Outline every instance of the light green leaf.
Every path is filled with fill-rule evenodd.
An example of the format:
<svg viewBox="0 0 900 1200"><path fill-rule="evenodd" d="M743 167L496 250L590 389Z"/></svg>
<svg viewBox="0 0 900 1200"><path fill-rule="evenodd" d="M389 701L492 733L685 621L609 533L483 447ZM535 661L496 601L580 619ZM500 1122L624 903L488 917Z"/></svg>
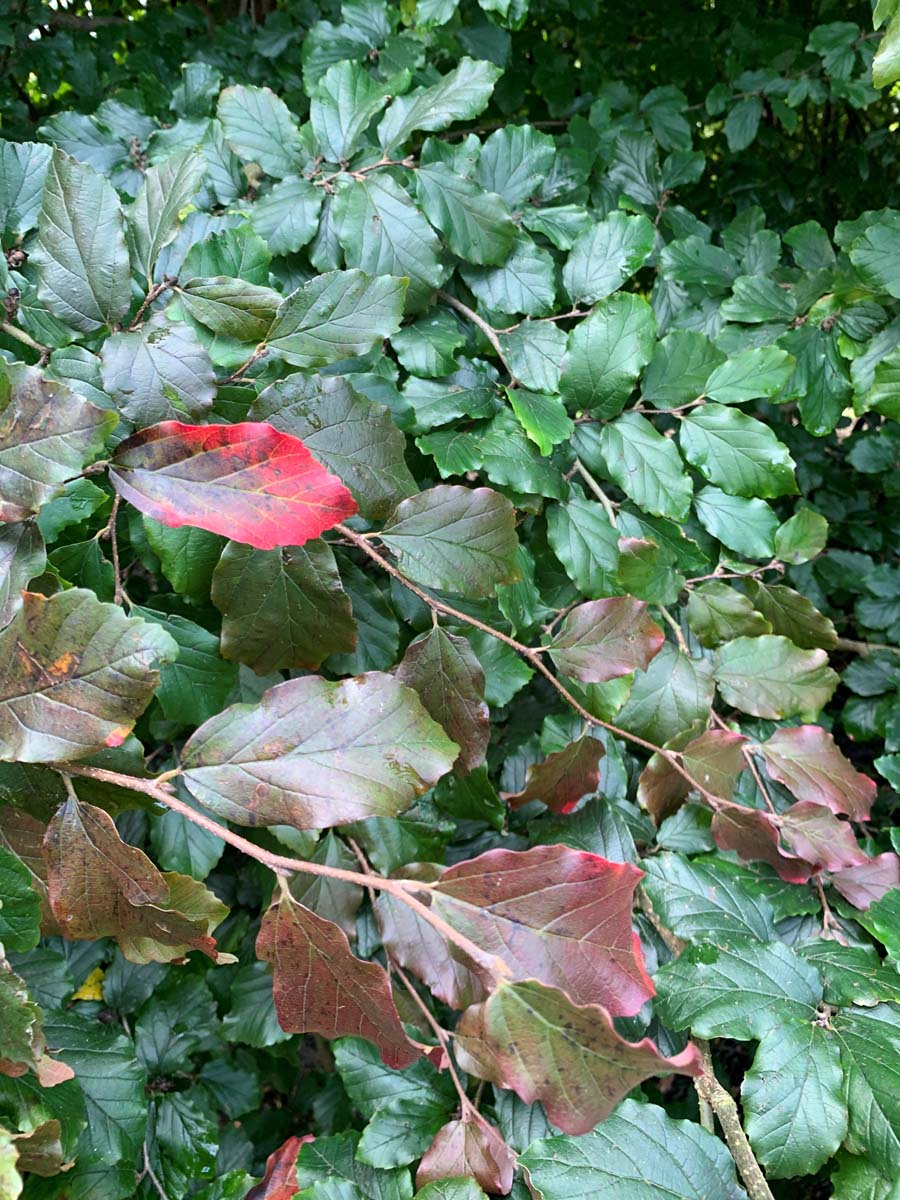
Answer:
<svg viewBox="0 0 900 1200"><path fill-rule="evenodd" d="M388 87L377 80L358 62L342 61L331 66L318 82L310 100L310 120L320 151L327 161L336 163L351 158L374 117L384 107L389 95Z"/></svg>
<svg viewBox="0 0 900 1200"><path fill-rule="evenodd" d="M398 329L401 323L407 280L384 274L374 278L359 270L329 272L313 279L282 302L267 339L268 348L290 364L300 367L322 366L365 353Z"/></svg>
<svg viewBox="0 0 900 1200"><path fill-rule="evenodd" d="M674 441L661 435L645 417L636 413L627 413L603 426L600 444L608 475L644 511L654 515L681 519L685 517L690 507L693 490Z"/></svg>
<svg viewBox="0 0 900 1200"><path fill-rule="evenodd" d="M202 155L193 150L186 150L173 155L159 164L148 168L144 176L144 183L135 201L127 210L128 236L133 265L138 266L148 284L154 280L154 270L160 251L174 239L178 229L180 213L196 193L206 169L206 162Z"/></svg>
<svg viewBox="0 0 900 1200"><path fill-rule="evenodd" d="M216 392L214 370L208 354L191 327L155 317L138 331L114 334L103 343L101 372L104 389L125 417L140 427L171 419L198 421L211 409Z"/></svg>
<svg viewBox="0 0 900 1200"><path fill-rule="evenodd" d="M618 535L600 504L576 497L563 504L551 505L547 511L548 539L554 552L582 593L593 600L619 593L616 576L619 563Z"/></svg>
<svg viewBox="0 0 900 1200"><path fill-rule="evenodd" d="M324 193L322 188L317 188L305 178L288 177L277 184L253 205L250 214L250 222L254 231L264 239L272 255L283 255L296 252L311 241L317 230Z"/></svg>
<svg viewBox="0 0 900 1200"><path fill-rule="evenodd" d="M814 1021L803 1023L788 1022L771 1030L764 1036L742 1085L745 1128L756 1156L772 1179L813 1174L834 1154L846 1135L848 1119L847 1105L842 1094L843 1077L839 1047L833 1033Z"/></svg>
<svg viewBox="0 0 900 1200"><path fill-rule="evenodd" d="M500 196L485 191L472 181L457 174L445 163L434 163L420 167L416 172L416 197L427 218L444 237L450 249L465 262L480 265L498 265L504 262L513 244L516 228L505 204Z"/></svg>
<svg viewBox="0 0 900 1200"><path fill-rule="evenodd" d="M401 502L387 521L380 535L382 541L396 554L401 569L418 583L470 596L492 595L497 585L514 582L517 577L516 555L515 510L506 498L488 488L466 488L458 486L440 485Z"/></svg>
<svg viewBox="0 0 900 1200"><path fill-rule="evenodd" d="M655 229L649 220L642 215L632 216L617 210L579 236L572 248L563 271L563 284L572 303L587 302L592 303L608 296L614 292L643 266L653 249L655 237Z"/></svg>
<svg viewBox="0 0 900 1200"><path fill-rule="evenodd" d="M731 550L749 557L758 559L771 557L774 553L774 534L779 522L776 514L763 500L731 496L715 487L705 487L695 497L694 502L698 518L705 529Z"/></svg>
<svg viewBox="0 0 900 1200"><path fill-rule="evenodd" d="M296 173L302 164L300 135L294 120L284 102L270 88L239 85L227 88L221 93L218 103L218 117L222 123L227 141L236 154L246 162L256 162L269 175L280 178Z"/></svg>
<svg viewBox="0 0 900 1200"><path fill-rule="evenodd" d="M791 355L775 346L765 346L741 351L715 367L709 376L702 391L713 400L721 404L739 404L758 397L771 397L782 388L792 374L796 364Z"/></svg>
<svg viewBox="0 0 900 1200"><path fill-rule="evenodd" d="M713 403L708 403L687 414L680 427L679 442L685 458L709 480L734 496L774 498L798 491L794 475L794 462L787 448L767 426L737 410Z"/></svg>
<svg viewBox="0 0 900 1200"><path fill-rule="evenodd" d="M676 1029L689 1028L700 1037L725 1036L739 1040L755 1040L788 1021L813 1023L822 995L822 983L815 969L781 941L768 944L735 941L727 947L707 942L701 946L689 947L675 960L662 967L654 977L657 988L656 1008L661 1020Z"/></svg>
<svg viewBox="0 0 900 1200"><path fill-rule="evenodd" d="M567 440L574 430L574 425L559 397L537 392L527 391L521 388L511 388L506 390L513 410L526 433L537 446L542 455L547 456L551 454L553 446Z"/></svg>
<svg viewBox="0 0 900 1200"><path fill-rule="evenodd" d="M392 148L403 144L416 130L435 131L447 128L453 121L473 118L481 113L487 104L502 70L487 60L463 57L457 67L441 78L439 82L429 87L418 88L406 95L397 98L392 102L378 128L378 137L385 154Z"/></svg>
<svg viewBox="0 0 900 1200"><path fill-rule="evenodd" d="M30 231L35 225L41 205L41 196L51 155L51 147L42 143L0 141L0 234L5 234L14 239Z"/></svg>
<svg viewBox="0 0 900 1200"><path fill-rule="evenodd" d="M38 295L56 317L80 332L91 333L122 318L129 309L131 301L131 282L128 253L125 242L122 210L112 184L90 167L74 160L60 150L54 150L47 172L38 222L38 243L30 261L38 272Z"/></svg>
<svg viewBox="0 0 900 1200"><path fill-rule="evenodd" d="M217 334L251 344L263 341L271 328L277 311L283 303L281 295L273 289L236 278L215 277L190 279L178 292L186 312L191 318Z"/></svg>
<svg viewBox="0 0 900 1200"><path fill-rule="evenodd" d="M739 637L719 648L715 660L715 679L724 700L740 711L756 716L775 720L795 715L812 722L834 692L840 679L828 665L827 654L822 650L801 650L783 636L763 635L759 637Z"/></svg>
<svg viewBox="0 0 900 1200"><path fill-rule="evenodd" d="M500 267L463 266L460 272L476 297L486 308L511 315L543 316L551 311L555 298L555 273L553 260L549 252L538 246L526 234L519 234L514 240L510 251Z"/></svg>
<svg viewBox="0 0 900 1200"><path fill-rule="evenodd" d="M590 315L571 332L560 383L561 394L569 407L590 412L594 416L604 418L616 417L625 406L641 370L650 360L655 342L656 322L649 305L639 296L622 293L599 302Z"/></svg>

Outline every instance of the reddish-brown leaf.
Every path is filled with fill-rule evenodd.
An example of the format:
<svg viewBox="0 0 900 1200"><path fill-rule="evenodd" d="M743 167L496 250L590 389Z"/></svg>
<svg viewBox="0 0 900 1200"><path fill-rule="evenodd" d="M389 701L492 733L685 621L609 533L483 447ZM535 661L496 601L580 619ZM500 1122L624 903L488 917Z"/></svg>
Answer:
<svg viewBox="0 0 900 1200"><path fill-rule="evenodd" d="M135 963L170 962L183 957L190 948L198 949L215 960L218 956L212 932L228 913L227 908L197 880L172 872L161 873L141 850L122 841L110 816L100 809L70 798L58 811L48 826L44 841L50 901L54 915L67 938L92 939L115 937L126 958Z"/></svg>
<svg viewBox="0 0 900 1200"><path fill-rule="evenodd" d="M886 852L852 867L836 872L832 876L831 881L836 890L857 908L864 911L893 888L900 886L900 858L896 853Z"/></svg>
<svg viewBox="0 0 900 1200"><path fill-rule="evenodd" d="M854 820L865 820L869 816L877 791L875 782L857 771L837 747L831 734L818 726L805 725L797 727L780 729L757 749L765 761L769 775L787 788L801 801L810 801L823 806L838 814L846 814Z"/></svg>
<svg viewBox="0 0 900 1200"><path fill-rule="evenodd" d="M600 683L647 668L664 643L665 635L658 625L648 616L646 603L629 596L600 599L579 605L568 614L561 628L548 647L551 658L563 674L583 682Z"/></svg>
<svg viewBox="0 0 900 1200"><path fill-rule="evenodd" d="M264 423L247 422L230 425L192 426L169 420L141 431L121 443L112 461L111 478L118 492L145 514L170 527L195 526L266 551L280 546L301 545L358 511L356 504L345 485L317 462L301 440Z"/></svg>
<svg viewBox="0 0 900 1200"><path fill-rule="evenodd" d="M0 846L4 846L18 856L30 873L32 890L41 898L41 931L44 936L62 936L62 932L51 908L47 886L47 869L43 851L43 840L46 833L46 825L20 809L4 806L0 810Z"/></svg>
<svg viewBox="0 0 900 1200"><path fill-rule="evenodd" d="M490 736L490 713L484 698L485 677L483 669L466 639L435 627L411 642L396 672L396 679L417 692L426 710L460 748L455 768L460 775L465 775L483 763Z"/></svg>
<svg viewBox="0 0 900 1200"><path fill-rule="evenodd" d="M429 891L432 911L490 954L504 960L515 980L536 979L567 992L577 1004L600 1003L615 1016L634 1015L654 993L630 919L634 890L643 873L631 864L617 863L561 845L538 846L524 852L494 850L449 868ZM447 1002L458 1007L485 994L472 975L465 976L466 994L459 994L457 974L421 951L431 943L410 936L410 925L397 927L383 897L376 905L386 947Z"/></svg>
<svg viewBox="0 0 900 1200"><path fill-rule="evenodd" d="M792 883L802 883L808 881L814 869L802 859L781 847L777 821L772 814L759 810L730 805L714 813L711 829L714 840L721 849L734 850L745 861L759 860L769 863L783 880Z"/></svg>
<svg viewBox="0 0 900 1200"><path fill-rule="evenodd" d="M560 750L549 754L544 761L528 768L525 788L517 793L502 793L513 808L519 808L532 801L539 800L555 813L568 814L583 797L596 791L600 775L599 763L604 755L604 749L598 738L583 736Z"/></svg>
<svg viewBox="0 0 900 1200"><path fill-rule="evenodd" d="M541 1100L551 1120L567 1134L584 1134L607 1117L629 1090L651 1076L676 1072L697 1075L701 1069L697 1048L690 1044L681 1054L666 1059L648 1038L632 1045L617 1033L608 1012L600 1005L575 1006L563 992L531 980L514 983L503 982L486 1001L465 1011L456 1028L455 1046L460 1065L471 1074L515 1091L526 1104Z"/></svg>
<svg viewBox="0 0 900 1200"><path fill-rule="evenodd" d="M473 1178L484 1191L491 1194L507 1195L511 1191L516 1163L516 1155L493 1126L476 1115L467 1112L461 1118L450 1122L440 1129L421 1161L416 1174L416 1188L421 1189L430 1183L447 1178Z"/></svg>
<svg viewBox="0 0 900 1200"><path fill-rule="evenodd" d="M261 1181L246 1193L245 1200L289 1200L300 1190L297 1178L296 1161L301 1148L305 1144L315 1140L312 1134L301 1136L291 1136L267 1157L265 1173Z"/></svg>
<svg viewBox="0 0 900 1200"><path fill-rule="evenodd" d="M838 871L868 861L865 853L857 842L850 824L839 820L829 809L810 801L798 801L782 814L778 821L782 841L789 850L802 858L817 870Z"/></svg>
<svg viewBox="0 0 900 1200"><path fill-rule="evenodd" d="M748 741L743 735L723 730L709 730L694 738L687 734L668 743L667 749L680 750L685 770L710 792L724 799L731 799L737 778L744 766L742 747ZM676 812L691 790L690 784L661 754L653 754L640 777L638 789L638 801L651 815L657 823Z"/></svg>
<svg viewBox="0 0 900 1200"><path fill-rule="evenodd" d="M265 913L256 944L257 956L274 966L273 992L279 1024L287 1032L318 1033L330 1039L348 1035L363 1037L376 1045L386 1065L396 1069L409 1065L421 1056L403 1032L385 971L375 963L360 960L352 954L346 934L338 926L316 915L283 893Z"/></svg>

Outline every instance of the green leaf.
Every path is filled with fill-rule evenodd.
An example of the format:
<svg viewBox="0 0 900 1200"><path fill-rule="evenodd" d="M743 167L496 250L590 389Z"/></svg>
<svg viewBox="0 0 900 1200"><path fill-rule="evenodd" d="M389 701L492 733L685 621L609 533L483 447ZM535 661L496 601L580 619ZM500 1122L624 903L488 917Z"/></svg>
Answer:
<svg viewBox="0 0 900 1200"><path fill-rule="evenodd" d="M58 1014L48 1021L46 1028L53 1045L59 1047L59 1055L75 1072L84 1097L88 1126L79 1144L79 1158L83 1161L113 1165L124 1159L132 1159L140 1149L146 1132L147 1108L144 1092L146 1075L136 1059L131 1041L113 1027L83 1018L74 1013Z"/></svg>
<svg viewBox="0 0 900 1200"><path fill-rule="evenodd" d="M651 360L644 373L642 384L642 398L659 408L669 408L689 403L707 392L707 383L711 374L725 362L725 356L703 333L677 329L657 343Z"/></svg>
<svg viewBox="0 0 900 1200"><path fill-rule="evenodd" d="M510 410L501 410L479 434L476 444L485 473L491 482L507 486L520 493L533 493L558 499L565 495L566 487L560 471L552 462L542 457L531 439L526 436L520 423Z"/></svg>
<svg viewBox="0 0 900 1200"><path fill-rule="evenodd" d="M566 412L563 403L557 396L511 388L507 392L511 406L527 435L536 444L543 457L552 454L553 446L567 440L574 430L574 424Z"/></svg>
<svg viewBox="0 0 900 1200"><path fill-rule="evenodd" d="M876 290L896 297L900 296L900 215L888 211L881 221L870 224L866 230L850 244L848 253L851 261L864 281Z"/></svg>
<svg viewBox="0 0 900 1200"><path fill-rule="evenodd" d="M160 561L160 570L176 592L193 600L202 601L208 600L213 573L225 543L221 536L190 526L170 528L144 515L142 521L148 544Z"/></svg>
<svg viewBox="0 0 900 1200"><path fill-rule="evenodd" d="M764 584L754 579L749 579L745 581L747 593L756 608L770 624L774 633L785 636L802 649L833 649L837 644L837 632L831 620L825 616L804 596L792 589L780 584Z"/></svg>
<svg viewBox="0 0 900 1200"><path fill-rule="evenodd" d="M310 98L310 120L320 151L328 161L337 163L351 158L372 120L388 101L389 93L386 85L380 83L366 69L356 62L342 61L331 66L319 80Z"/></svg>
<svg viewBox="0 0 900 1200"><path fill-rule="evenodd" d="M662 1021L676 1029L690 1028L698 1037L725 1036L739 1040L756 1040L787 1022L813 1022L822 996L822 985L816 970L781 942L767 944L734 941L727 947L710 943L688 948L674 961L663 966L656 974L657 995L655 1006Z"/></svg>
<svg viewBox="0 0 900 1200"><path fill-rule="evenodd" d="M90 334L121 319L129 309L131 301L131 282L122 211L111 183L87 165L77 162L59 150L54 150L47 172L38 222L38 245L30 260L38 271L38 295L52 313L72 328Z"/></svg>
<svg viewBox="0 0 900 1200"><path fill-rule="evenodd" d="M277 184L253 205L250 220L253 230L264 239L272 255L283 255L296 252L311 241L317 230L324 193L323 188L317 188L305 178L288 177Z"/></svg>
<svg viewBox="0 0 900 1200"><path fill-rule="evenodd" d="M187 315L214 333L249 343L263 342L271 328L281 301L280 294L269 288L222 276L190 279L179 291L181 302Z"/></svg>
<svg viewBox="0 0 900 1200"><path fill-rule="evenodd" d="M900 961L900 906L900 888L894 886L878 900L872 903L861 918L861 922L867 930L875 936L886 948L889 958Z"/></svg>
<svg viewBox="0 0 900 1200"><path fill-rule="evenodd" d="M581 592L592 599L607 597L620 591L615 580L619 562L618 534L600 504L576 497L566 503L549 506L547 513L548 539L555 554Z"/></svg>
<svg viewBox="0 0 900 1200"><path fill-rule="evenodd" d="M652 252L655 238L655 228L645 216L631 216L618 210L580 235L573 245L563 271L563 284L570 299L576 305L580 302L593 303L606 297L617 290L642 267Z"/></svg>
<svg viewBox="0 0 900 1200"><path fill-rule="evenodd" d="M491 134L483 144L476 168L476 179L486 191L499 194L511 208L516 208L535 193L550 171L557 150L553 138L527 124L506 126Z"/></svg>
<svg viewBox="0 0 900 1200"><path fill-rule="evenodd" d="M587 411L600 419L617 416L625 406L640 372L652 357L657 325L649 305L640 297L628 294L618 294L600 302L588 317L571 332L560 384L561 394L570 408Z"/></svg>
<svg viewBox="0 0 900 1200"><path fill-rule="evenodd" d="M724 319L751 324L760 324L779 321L784 322L790 321L796 315L796 301L791 292L786 291L772 280L763 275L742 275L735 281L732 296L722 304L720 311Z"/></svg>
<svg viewBox="0 0 900 1200"><path fill-rule="evenodd" d="M34 949L40 937L40 897L32 890L30 873L21 860L11 851L0 844L0 941L8 952L22 952Z"/></svg>
<svg viewBox="0 0 900 1200"><path fill-rule="evenodd" d="M10 235L14 239L30 231L36 224L41 205L41 195L52 152L50 147L42 143L0 141L0 233Z"/></svg>
<svg viewBox="0 0 900 1200"><path fill-rule="evenodd" d="M226 545L212 578L212 601L222 613L222 656L231 662L243 662L261 675L280 668L316 668L332 653L351 653L356 646L356 628L352 617L350 599L342 588L332 550L322 539L314 539L303 546L263 551L232 541Z"/></svg>
<svg viewBox="0 0 900 1200"><path fill-rule="evenodd" d="M391 344L402 366L413 375L435 378L453 373L459 365L455 356L457 350L466 343L466 337L455 315L447 310L441 309L432 314L421 318L411 325L407 325L391 338Z"/></svg>
<svg viewBox="0 0 900 1200"><path fill-rule="evenodd" d="M451 251L467 263L482 265L499 265L505 261L513 245L516 228L501 196L484 191L473 182L454 172L447 164L438 162L422 166L416 172L416 197L423 211L430 222L444 237Z"/></svg>
<svg viewBox="0 0 900 1200"><path fill-rule="evenodd" d="M163 318L155 318L136 332L116 333L105 341L102 351L102 377L104 389L116 404L123 416L140 426L171 419L197 421L211 409L216 392L214 370L208 354L193 330L187 326L168 322Z"/></svg>
<svg viewBox="0 0 900 1200"><path fill-rule="evenodd" d="M387 274L375 278L359 270L329 272L315 278L283 301L267 338L269 349L293 366L309 368L326 365L367 352L400 327L407 282Z"/></svg>
<svg viewBox="0 0 900 1200"><path fill-rule="evenodd" d="M734 496L772 498L794 493L798 490L794 475L794 462L787 448L766 425L738 411L719 404L707 403L686 416L680 427L679 442L686 459L710 481Z"/></svg>
<svg viewBox="0 0 900 1200"><path fill-rule="evenodd" d="M635 413L627 413L603 426L600 443L608 474L642 510L653 515L683 519L689 510L693 490L674 441L661 435L645 417Z"/></svg>
<svg viewBox="0 0 900 1200"><path fill-rule="evenodd" d="M35 523L28 521L0 526L0 628L8 624L22 604L21 594L33 578L42 574L46 565L46 553L42 536Z"/></svg>
<svg viewBox="0 0 900 1200"><path fill-rule="evenodd" d="M555 322L526 319L512 330L502 335L500 341L505 356L514 374L524 387L542 393L554 394L558 392L563 357L567 342L567 335Z"/></svg>
<svg viewBox="0 0 900 1200"><path fill-rule="evenodd" d="M381 1169L369 1166L358 1159L359 1133L352 1132L326 1137L319 1137L301 1146L297 1161L297 1181L301 1190L301 1200L358 1200L359 1196L366 1200L411 1200L413 1193L412 1182L408 1169Z"/></svg>
<svg viewBox="0 0 900 1200"><path fill-rule="evenodd" d="M396 672L396 679L417 692L424 707L461 749L455 768L464 774L480 766L484 760L490 735L490 712L484 700L484 673L474 653L464 638L448 633L436 626L410 643Z"/></svg>
<svg viewBox="0 0 900 1200"><path fill-rule="evenodd" d="M155 266L161 250L174 240L177 233L181 211L188 205L198 188L206 169L205 157L193 150L186 150L171 156L161 163L148 168L144 175L144 181L135 201L127 211L129 245L133 265L139 269L148 284L153 283Z"/></svg>
<svg viewBox="0 0 900 1200"><path fill-rule="evenodd" d="M703 489L695 496L694 503L698 518L705 529L730 549L752 558L760 559L772 556L774 552L774 537L778 522L776 514L764 500L732 496L717 488L709 486Z"/></svg>
<svg viewBox="0 0 900 1200"><path fill-rule="evenodd" d="M827 656L823 650L801 650L783 636L765 635L758 637L739 637L719 648L715 658L715 679L723 698L740 711L774 720L797 715L812 721L831 697L838 683L838 676L828 665Z"/></svg>
<svg viewBox="0 0 900 1200"><path fill-rule="evenodd" d="M538 317L551 313L555 298L555 276L553 260L549 252L538 246L527 235L520 233L515 238L501 266L465 266L461 268L462 277L482 305L491 310L510 315L523 314L527 316Z"/></svg>
<svg viewBox="0 0 900 1200"><path fill-rule="evenodd" d="M167 810L152 821L150 833L154 853L161 867L166 871L179 873L203 881L219 862L225 850L225 844L222 839L172 810ZM195 804L183 794L179 798L191 807Z"/></svg>
<svg viewBox="0 0 900 1200"><path fill-rule="evenodd" d="M822 552L826 547L829 527L827 519L811 508L802 508L790 518L781 524L775 534L775 555L780 561L796 565L807 562Z"/></svg>
<svg viewBox="0 0 900 1200"><path fill-rule="evenodd" d="M839 1013L834 1022L835 1034L840 1044L844 1078L845 1095L849 1108L849 1131L846 1147L853 1153L862 1153L890 1179L896 1179L900 1166L900 1081L895 1049L900 1028L900 1018L895 1007L882 1004L870 1009L849 1008Z"/></svg>
<svg viewBox="0 0 900 1200"><path fill-rule="evenodd" d="M706 659L692 659L667 642L650 664L647 671L637 675L629 698L618 717L618 723L632 732L662 744L691 727L695 721L707 718L714 692L712 666Z"/></svg>
<svg viewBox="0 0 900 1200"><path fill-rule="evenodd" d="M176 614L166 614L135 605L131 609L132 615L159 626L169 635L178 647L177 659L173 663L162 665L156 695L165 717L194 727L221 710L237 683L238 673L233 664L223 660L219 652L219 637L194 622Z"/></svg>
<svg viewBox="0 0 900 1200"><path fill-rule="evenodd" d="M441 285L449 271L443 262L440 242L423 215L414 205L407 193L393 177L383 172L340 181L334 202L333 219L338 240L343 248L348 266L367 272L383 285L392 276L409 279L408 304L421 309L433 290Z"/></svg>
<svg viewBox="0 0 900 1200"><path fill-rule="evenodd" d="M741 636L751 637L772 632L772 627L766 618L754 608L750 598L727 584L717 581L710 581L691 589L686 611L688 625L704 647L712 648Z"/></svg>
<svg viewBox="0 0 900 1200"><path fill-rule="evenodd" d="M516 564L517 541L513 506L506 498L488 488L471 489L458 486L441 485L399 503L379 536L394 553L402 570L417 583L470 596L491 595L498 584L513 583L519 574Z"/></svg>
<svg viewBox="0 0 900 1200"><path fill-rule="evenodd" d="M740 404L758 397L770 397L775 395L791 377L796 365L791 355L775 346L765 346L741 351L714 367L701 391L719 404Z"/></svg>
<svg viewBox="0 0 900 1200"><path fill-rule="evenodd" d="M250 407L249 419L265 421L282 431L302 439L313 455L349 488L364 515L370 519L384 519L398 501L415 494L416 484L405 462L406 440L395 425L387 409L356 392L348 378L305 375L297 372L263 390Z"/></svg>
<svg viewBox="0 0 900 1200"><path fill-rule="evenodd" d="M839 1048L833 1033L814 1022L804 1024L789 1022L771 1030L763 1039L741 1087L746 1131L756 1155L771 1179L811 1174L818 1170L838 1148L847 1133L848 1112L842 1092L843 1078Z"/></svg>
<svg viewBox="0 0 900 1200"><path fill-rule="evenodd" d="M418 88L406 95L397 98L392 102L378 128L379 141L385 153L407 141L411 133L419 130L436 131L444 129L454 121L474 118L486 107L498 79L502 73L501 69L487 61L463 57L458 66L430 87Z"/></svg>
<svg viewBox="0 0 900 1200"><path fill-rule="evenodd" d="M725 1200L742 1200L745 1194L737 1181L734 1163L724 1144L693 1121L672 1119L662 1107L626 1099L597 1129L580 1138L554 1136L531 1144L519 1161L544 1200L616 1200L629 1194L642 1200L705 1200L712 1195Z"/></svg>
<svg viewBox="0 0 900 1200"><path fill-rule="evenodd" d="M48 762L80 758L102 748L121 745L149 701L159 678L150 664L173 660L178 650L168 633L141 620L127 618L119 607L99 602L89 590L73 589L48 597L26 592L22 609L0 636L2 668L0 672L0 759L27 762Z"/></svg>
<svg viewBox="0 0 900 1200"><path fill-rule="evenodd" d="M258 704L234 704L201 726L183 748L184 781L195 798L218 815L242 825L290 825L298 829L329 827L377 815L393 816L409 808L413 800L450 769L459 749L427 714L415 693L389 676L373 673L334 684L316 676L294 679L267 690ZM373 726L370 714L377 707L380 719Z"/></svg>
<svg viewBox="0 0 900 1200"><path fill-rule="evenodd" d="M752 96L737 101L728 113L724 127L729 149L732 153L737 153L747 148L755 139L763 113L763 102L758 96Z"/></svg>
<svg viewBox="0 0 900 1200"><path fill-rule="evenodd" d="M718 870L714 859L692 861L673 854L663 854L645 862L646 877L642 885L663 925L681 938L700 943L708 940L720 944L736 940L753 939L763 943L776 940L774 912L765 897L755 895L738 880Z"/></svg>
<svg viewBox="0 0 900 1200"><path fill-rule="evenodd" d="M221 93L218 103L218 116L223 126L228 143L237 155L245 161L258 163L262 170L277 179L295 173L302 164L300 136L293 118L283 101L267 87L235 86L227 88Z"/></svg>

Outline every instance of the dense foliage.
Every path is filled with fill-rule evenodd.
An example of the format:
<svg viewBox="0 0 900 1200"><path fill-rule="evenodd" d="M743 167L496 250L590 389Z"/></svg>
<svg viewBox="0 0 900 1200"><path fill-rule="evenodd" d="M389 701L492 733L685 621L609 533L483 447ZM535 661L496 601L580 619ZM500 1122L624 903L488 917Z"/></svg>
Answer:
<svg viewBox="0 0 900 1200"><path fill-rule="evenodd" d="M476 1200L480 1197L896 1200L900 1175L900 569L900 216L895 155L900 14L864 5L735 3L636 6L515 0L253 4L63 6L8 0L0 56L13 84L0 101L0 572L0 1197L36 1199Z"/></svg>

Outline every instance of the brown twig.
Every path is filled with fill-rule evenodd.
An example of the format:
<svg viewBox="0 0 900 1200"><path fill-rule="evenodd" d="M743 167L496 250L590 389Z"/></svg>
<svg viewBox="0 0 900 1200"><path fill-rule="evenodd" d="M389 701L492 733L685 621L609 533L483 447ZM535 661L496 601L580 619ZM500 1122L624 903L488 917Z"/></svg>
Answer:
<svg viewBox="0 0 900 1200"><path fill-rule="evenodd" d="M520 382L515 375L504 354L499 340L498 331L464 303L449 293L439 289L437 293L437 299L451 306L481 331L493 348L495 353L503 365L509 376L512 386L516 387L520 386Z"/></svg>
<svg viewBox="0 0 900 1200"><path fill-rule="evenodd" d="M106 526L96 537L110 540L111 549L115 580L114 593L114 603L120 606L127 597L122 582L116 528L116 524L121 498L117 492L114 497L110 517Z"/></svg>
<svg viewBox="0 0 900 1200"><path fill-rule="evenodd" d="M52 352L51 348L45 346L38 342L25 331L7 322L0 322L0 332L18 341L39 354L42 366L48 360Z"/></svg>
<svg viewBox="0 0 900 1200"><path fill-rule="evenodd" d="M752 748L744 745L741 748L743 758L770 813L777 815L777 810L774 805L767 788L754 760Z"/></svg>
<svg viewBox="0 0 900 1200"><path fill-rule="evenodd" d="M580 460L576 457L574 469L581 477L590 490L602 505L611 523L615 529L617 519L614 505L594 478Z"/></svg>
<svg viewBox="0 0 900 1200"><path fill-rule="evenodd" d="M405 904L445 939L455 945L474 962L494 976L509 976L509 968L502 960L488 953L456 930L413 895L414 891L427 892L431 885L422 881L386 878L275 854L264 849L189 806L156 781L132 776L75 762L52 764L52 768L65 777L75 775L140 792L182 816L197 826L206 830L267 867L280 876L301 873L330 878L364 888L375 888L389 893Z"/></svg>
<svg viewBox="0 0 900 1200"><path fill-rule="evenodd" d="M222 386L238 381L251 366L265 356L268 352L268 348L264 343L260 343L254 350L248 359L235 371L220 382L220 386Z"/></svg>
<svg viewBox="0 0 900 1200"><path fill-rule="evenodd" d="M447 1063L447 1068L460 1101L462 1114L476 1120L482 1119L477 1109L469 1099L457 1071L449 1050L449 1041L447 1033L439 1024L403 969L393 963L393 970L422 1014L441 1046Z"/></svg>
<svg viewBox="0 0 900 1200"><path fill-rule="evenodd" d="M540 673L569 705L589 724L601 728L650 752L662 756L703 798L712 808L717 809L727 805L724 799L713 794L684 767L678 753L655 744L635 734L597 717L584 707L554 674L541 658L541 651L527 646L499 630L435 598L414 583L370 545L366 538L348 527L340 524L334 527L335 531L354 544L385 571L418 597L429 607L483 632L504 643L521 655L536 671Z"/></svg>
<svg viewBox="0 0 900 1200"><path fill-rule="evenodd" d="M165 276L162 283L156 284L151 286L145 298L128 328L128 332L134 332L141 327L144 315L150 306L166 291L177 283L177 278Z"/></svg>

